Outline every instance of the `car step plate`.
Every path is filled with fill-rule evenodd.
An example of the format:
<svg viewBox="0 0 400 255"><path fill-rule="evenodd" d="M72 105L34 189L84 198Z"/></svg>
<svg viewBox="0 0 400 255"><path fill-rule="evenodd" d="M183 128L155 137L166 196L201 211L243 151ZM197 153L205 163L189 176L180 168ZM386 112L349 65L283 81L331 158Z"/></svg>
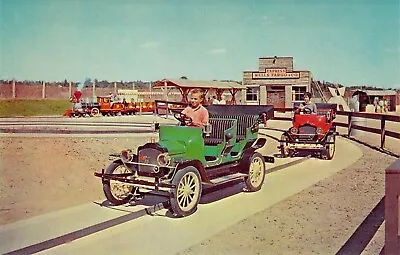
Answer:
<svg viewBox="0 0 400 255"><path fill-rule="evenodd" d="M233 174L216 178L211 180L211 183L215 185L217 185L229 182L235 180L237 180L243 178L247 176L247 174L240 173L237 173Z"/></svg>

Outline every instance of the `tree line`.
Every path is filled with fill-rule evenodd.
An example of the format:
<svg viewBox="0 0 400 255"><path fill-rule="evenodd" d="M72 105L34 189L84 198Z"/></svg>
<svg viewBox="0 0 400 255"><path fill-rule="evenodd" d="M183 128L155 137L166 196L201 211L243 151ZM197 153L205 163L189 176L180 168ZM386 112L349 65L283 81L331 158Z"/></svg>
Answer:
<svg viewBox="0 0 400 255"><path fill-rule="evenodd" d="M115 83L118 88L126 89L130 89L134 88L140 90L148 90L156 81L144 81L140 80L130 81L116 81L100 80L87 78L83 81L71 81L72 87L77 87L81 82L85 83L84 84L83 88L88 87L92 87L94 82L97 88L108 88L113 87ZM361 85L357 85L345 86L339 83L335 83L327 81L320 81L316 81L320 85L323 90L328 90L328 87L346 87L346 89L351 90L359 89L362 90L383 90L383 88L372 86ZM48 87L49 86L68 87L70 81L66 80L62 81L44 81ZM17 83L26 85L30 85L35 86L42 85L43 81L39 80L36 81L32 80L25 80L23 81L16 81ZM0 79L0 84L8 84L12 83L12 80L4 80ZM241 81L229 80L221 80L221 82L235 82L241 85ZM389 88L386 90L400 90L400 88ZM188 79L185 75L179 78L182 79Z"/></svg>

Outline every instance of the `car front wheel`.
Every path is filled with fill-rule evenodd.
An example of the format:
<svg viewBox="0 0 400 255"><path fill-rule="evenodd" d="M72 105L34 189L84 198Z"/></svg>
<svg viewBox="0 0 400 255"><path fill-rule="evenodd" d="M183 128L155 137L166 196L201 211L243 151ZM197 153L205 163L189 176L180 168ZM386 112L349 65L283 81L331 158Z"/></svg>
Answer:
<svg viewBox="0 0 400 255"><path fill-rule="evenodd" d="M106 197L109 202L114 205L121 205L129 202L133 198L134 190L137 188L125 183L117 181L111 180L105 180L103 183L103 190ZM107 174L123 174L132 173L132 170L127 168L120 162L112 162L108 167L105 172Z"/></svg>
<svg viewBox="0 0 400 255"><path fill-rule="evenodd" d="M172 190L172 196L170 200L171 209L175 217L184 217L189 215L193 213L197 210L197 206L200 200L202 190L200 174L196 168L192 166L188 166L178 171L171 182L177 187Z"/></svg>
<svg viewBox="0 0 400 255"><path fill-rule="evenodd" d="M331 144L326 144L325 149L325 155L322 157L327 160L332 160L335 153L335 140L336 140L334 135L329 135L326 140L326 142L334 142Z"/></svg>
<svg viewBox="0 0 400 255"><path fill-rule="evenodd" d="M281 157L284 158L289 156L290 150L289 152L289 147L288 143L290 140L289 136L286 134L282 134L281 138L280 147Z"/></svg>

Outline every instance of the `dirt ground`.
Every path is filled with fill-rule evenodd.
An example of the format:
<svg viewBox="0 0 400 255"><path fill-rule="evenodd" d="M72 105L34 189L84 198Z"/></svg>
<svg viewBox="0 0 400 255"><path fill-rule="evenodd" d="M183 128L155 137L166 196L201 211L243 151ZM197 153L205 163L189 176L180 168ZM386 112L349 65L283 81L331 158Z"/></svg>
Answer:
<svg viewBox="0 0 400 255"><path fill-rule="evenodd" d="M134 148L149 140L149 138L141 138L133 140L132 138L55 138L34 137L30 138L0 138L0 225L32 217L43 213L77 205L98 199L104 199L101 182L93 173L107 167L109 154L119 152L123 149Z"/></svg>
<svg viewBox="0 0 400 255"><path fill-rule="evenodd" d="M254 215L206 240L180 253L181 254L334 254L345 244L363 221L384 196L384 170L396 159L359 144L365 156L351 166L278 204ZM108 155L126 148L134 148L150 139L146 138L48 138L41 137L22 138L0 138L0 225L6 224L45 213L104 198L100 180L93 176L93 172L105 167L108 161ZM373 241L366 249L364 254L379 254L384 242L384 230L382 226Z"/></svg>
<svg viewBox="0 0 400 255"><path fill-rule="evenodd" d="M305 254L336 254L342 247L342 254L354 254L375 255L380 253L384 245L384 225L368 225L356 232L360 225L379 203L384 196L384 171L396 158L383 154L364 146L359 145L363 152L363 157L352 165L329 178L324 180L293 196L228 228L209 239L182 252L180 254ZM354 233L353 244L367 242L365 249L361 249L356 245L345 245ZM379 210L374 211L374 216L382 221L384 216L383 206L379 206ZM368 232L379 227L371 241L372 236L368 236Z"/></svg>

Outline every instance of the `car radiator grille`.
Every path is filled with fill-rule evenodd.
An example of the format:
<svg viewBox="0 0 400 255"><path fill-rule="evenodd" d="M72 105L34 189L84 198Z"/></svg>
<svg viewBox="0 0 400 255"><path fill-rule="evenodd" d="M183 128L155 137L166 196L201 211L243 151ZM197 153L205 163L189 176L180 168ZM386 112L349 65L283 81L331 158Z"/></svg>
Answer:
<svg viewBox="0 0 400 255"><path fill-rule="evenodd" d="M316 138L316 127L308 125L304 125L304 126L299 127L298 135L300 140L312 140L315 136Z"/></svg>
<svg viewBox="0 0 400 255"><path fill-rule="evenodd" d="M143 148L145 149L141 149L138 153L138 161L139 163L148 164L158 165L157 160L158 155L161 153L159 150L152 148ZM138 168L140 172L154 173L155 166L151 166L143 165L139 164L139 168Z"/></svg>

